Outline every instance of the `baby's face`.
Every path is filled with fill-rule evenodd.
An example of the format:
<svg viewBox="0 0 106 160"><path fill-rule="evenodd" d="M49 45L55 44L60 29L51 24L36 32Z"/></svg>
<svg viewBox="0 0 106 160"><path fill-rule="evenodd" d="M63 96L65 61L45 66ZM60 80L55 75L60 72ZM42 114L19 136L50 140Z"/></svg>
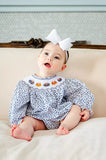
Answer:
<svg viewBox="0 0 106 160"><path fill-rule="evenodd" d="M57 74L57 73L62 71L66 68L66 64L64 64L65 62L65 51L64 51L60 48L58 44L56 45L55 45L52 43L48 43L44 48L38 58L38 63L40 71L40 74L47 76L53 76Z"/></svg>

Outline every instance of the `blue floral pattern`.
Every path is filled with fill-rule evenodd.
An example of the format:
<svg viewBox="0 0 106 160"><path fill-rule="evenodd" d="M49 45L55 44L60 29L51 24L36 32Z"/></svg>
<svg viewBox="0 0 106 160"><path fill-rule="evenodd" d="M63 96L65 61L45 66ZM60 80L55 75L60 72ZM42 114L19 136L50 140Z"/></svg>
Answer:
<svg viewBox="0 0 106 160"><path fill-rule="evenodd" d="M63 77L57 76L46 78L38 78L37 76L31 75L33 76L28 77L23 80L19 81L14 92L11 102L11 104L9 112L9 116L11 124L11 125L16 124L18 125L26 115L31 116L38 119L43 121L48 129L54 129L59 127L59 122L66 117L66 116L70 110L72 105L75 104L79 105L82 109L86 108L90 110L91 110L93 104L94 98L94 97L90 90L86 87L84 83L76 79L64 79Z"/></svg>

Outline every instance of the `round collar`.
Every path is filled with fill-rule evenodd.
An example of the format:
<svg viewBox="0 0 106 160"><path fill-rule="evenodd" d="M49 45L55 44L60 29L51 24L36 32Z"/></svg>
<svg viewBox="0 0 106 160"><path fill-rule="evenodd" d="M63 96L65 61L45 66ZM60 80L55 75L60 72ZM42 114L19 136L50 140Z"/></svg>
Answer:
<svg viewBox="0 0 106 160"><path fill-rule="evenodd" d="M31 87L41 89L52 88L57 86L61 84L61 82L62 84L65 79L63 77L59 76L56 75L52 77L48 77L42 78L35 75L32 75L28 77L23 80L24 82L25 80L25 84L26 83Z"/></svg>
<svg viewBox="0 0 106 160"><path fill-rule="evenodd" d="M34 78L41 80L49 80L56 77L56 75L49 77L40 77L35 74L31 76L35 77Z"/></svg>

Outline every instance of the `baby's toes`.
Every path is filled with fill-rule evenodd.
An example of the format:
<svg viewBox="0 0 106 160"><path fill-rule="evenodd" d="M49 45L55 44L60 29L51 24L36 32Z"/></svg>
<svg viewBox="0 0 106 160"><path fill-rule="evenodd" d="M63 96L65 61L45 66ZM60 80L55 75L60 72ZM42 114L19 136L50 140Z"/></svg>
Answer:
<svg viewBox="0 0 106 160"><path fill-rule="evenodd" d="M11 135L13 136L14 129L15 130L18 126L15 124L14 123L11 129Z"/></svg>
<svg viewBox="0 0 106 160"><path fill-rule="evenodd" d="M56 134L59 135L64 135L69 134L69 131L65 128L61 126L58 128L58 129Z"/></svg>

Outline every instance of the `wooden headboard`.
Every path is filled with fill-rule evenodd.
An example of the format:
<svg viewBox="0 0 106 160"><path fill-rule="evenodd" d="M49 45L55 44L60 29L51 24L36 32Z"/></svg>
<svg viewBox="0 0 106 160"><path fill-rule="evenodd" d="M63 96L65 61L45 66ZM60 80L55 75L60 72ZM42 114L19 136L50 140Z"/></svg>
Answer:
<svg viewBox="0 0 106 160"><path fill-rule="evenodd" d="M0 48L4 47L7 48L41 48L45 46L49 41L43 41L41 38L37 39L32 38L28 41L12 41L8 43L0 43ZM74 42L73 43L72 49L73 48L81 48L96 49L106 49L106 45L94 45L90 44L86 41L76 41Z"/></svg>

